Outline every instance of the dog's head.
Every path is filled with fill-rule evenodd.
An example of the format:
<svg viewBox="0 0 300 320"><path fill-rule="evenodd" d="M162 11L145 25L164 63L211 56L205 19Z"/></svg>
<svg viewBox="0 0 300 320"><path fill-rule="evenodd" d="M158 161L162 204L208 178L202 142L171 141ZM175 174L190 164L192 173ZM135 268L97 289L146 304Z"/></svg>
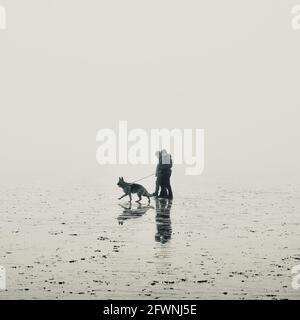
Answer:
<svg viewBox="0 0 300 320"><path fill-rule="evenodd" d="M124 185L124 181L123 177L119 177L119 180L117 184L120 188L121 187Z"/></svg>

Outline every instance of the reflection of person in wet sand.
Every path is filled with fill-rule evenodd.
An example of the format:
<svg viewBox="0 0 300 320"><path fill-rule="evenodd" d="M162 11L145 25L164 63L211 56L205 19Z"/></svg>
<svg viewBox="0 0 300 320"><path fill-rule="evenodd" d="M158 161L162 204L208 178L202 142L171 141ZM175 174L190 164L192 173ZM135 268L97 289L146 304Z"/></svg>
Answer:
<svg viewBox="0 0 300 320"><path fill-rule="evenodd" d="M117 219L118 219L119 225L123 225L123 224L125 220L138 218L142 216L150 209L154 209L154 207L150 205L143 205L139 203L138 205L132 205L130 202L130 204L126 206L121 204L118 205L120 206L124 209L121 215L119 215Z"/></svg>
<svg viewBox="0 0 300 320"><path fill-rule="evenodd" d="M172 205L172 200L166 199L156 199L156 220L157 232L155 235L155 240L158 242L164 243L168 242L171 238L172 232L170 214L171 209Z"/></svg>

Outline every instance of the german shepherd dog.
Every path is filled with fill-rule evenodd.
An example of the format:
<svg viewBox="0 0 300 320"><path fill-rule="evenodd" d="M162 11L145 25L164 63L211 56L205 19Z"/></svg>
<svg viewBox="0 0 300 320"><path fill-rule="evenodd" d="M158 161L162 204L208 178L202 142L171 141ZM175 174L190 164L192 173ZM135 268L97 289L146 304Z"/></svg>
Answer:
<svg viewBox="0 0 300 320"><path fill-rule="evenodd" d="M142 196L147 197L148 199L148 203L150 203L150 196L151 196L148 192L142 185L134 183L128 183L124 181L123 177L119 177L119 180L117 184L119 187L123 189L124 193L124 195L117 199L121 200L124 197L128 195L130 199L130 203L132 200L132 194L135 193L137 194L139 198L136 202L138 202L138 203L142 200Z"/></svg>

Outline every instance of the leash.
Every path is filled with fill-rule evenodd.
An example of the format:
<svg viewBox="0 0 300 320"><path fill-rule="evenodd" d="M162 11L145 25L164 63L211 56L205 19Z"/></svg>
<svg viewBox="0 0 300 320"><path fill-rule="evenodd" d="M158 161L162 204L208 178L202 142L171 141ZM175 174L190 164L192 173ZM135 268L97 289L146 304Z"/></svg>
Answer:
<svg viewBox="0 0 300 320"><path fill-rule="evenodd" d="M148 175L144 177L134 181L131 183L135 183L150 177L155 175L155 173Z"/></svg>

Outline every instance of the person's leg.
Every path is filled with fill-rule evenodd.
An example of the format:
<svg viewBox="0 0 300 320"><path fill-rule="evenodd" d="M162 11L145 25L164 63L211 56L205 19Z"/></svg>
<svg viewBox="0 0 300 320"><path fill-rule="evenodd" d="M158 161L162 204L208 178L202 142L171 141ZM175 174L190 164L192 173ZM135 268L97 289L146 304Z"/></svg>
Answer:
<svg viewBox="0 0 300 320"><path fill-rule="evenodd" d="M160 198L164 198L167 197L168 193L167 195L167 188L164 186L162 186L161 189L161 191L158 197Z"/></svg>
<svg viewBox="0 0 300 320"><path fill-rule="evenodd" d="M167 187L166 182L167 184L166 177L167 179L165 172L162 176L161 181L161 191L159 197L164 198L168 196Z"/></svg>
<svg viewBox="0 0 300 320"><path fill-rule="evenodd" d="M166 178L166 187L168 191L168 197L169 199L173 199L173 195L172 188L170 183L170 179L171 175L170 173Z"/></svg>
<svg viewBox="0 0 300 320"><path fill-rule="evenodd" d="M159 189L160 185L160 178L158 177L156 178L155 191L152 195L153 196L158 196Z"/></svg>

